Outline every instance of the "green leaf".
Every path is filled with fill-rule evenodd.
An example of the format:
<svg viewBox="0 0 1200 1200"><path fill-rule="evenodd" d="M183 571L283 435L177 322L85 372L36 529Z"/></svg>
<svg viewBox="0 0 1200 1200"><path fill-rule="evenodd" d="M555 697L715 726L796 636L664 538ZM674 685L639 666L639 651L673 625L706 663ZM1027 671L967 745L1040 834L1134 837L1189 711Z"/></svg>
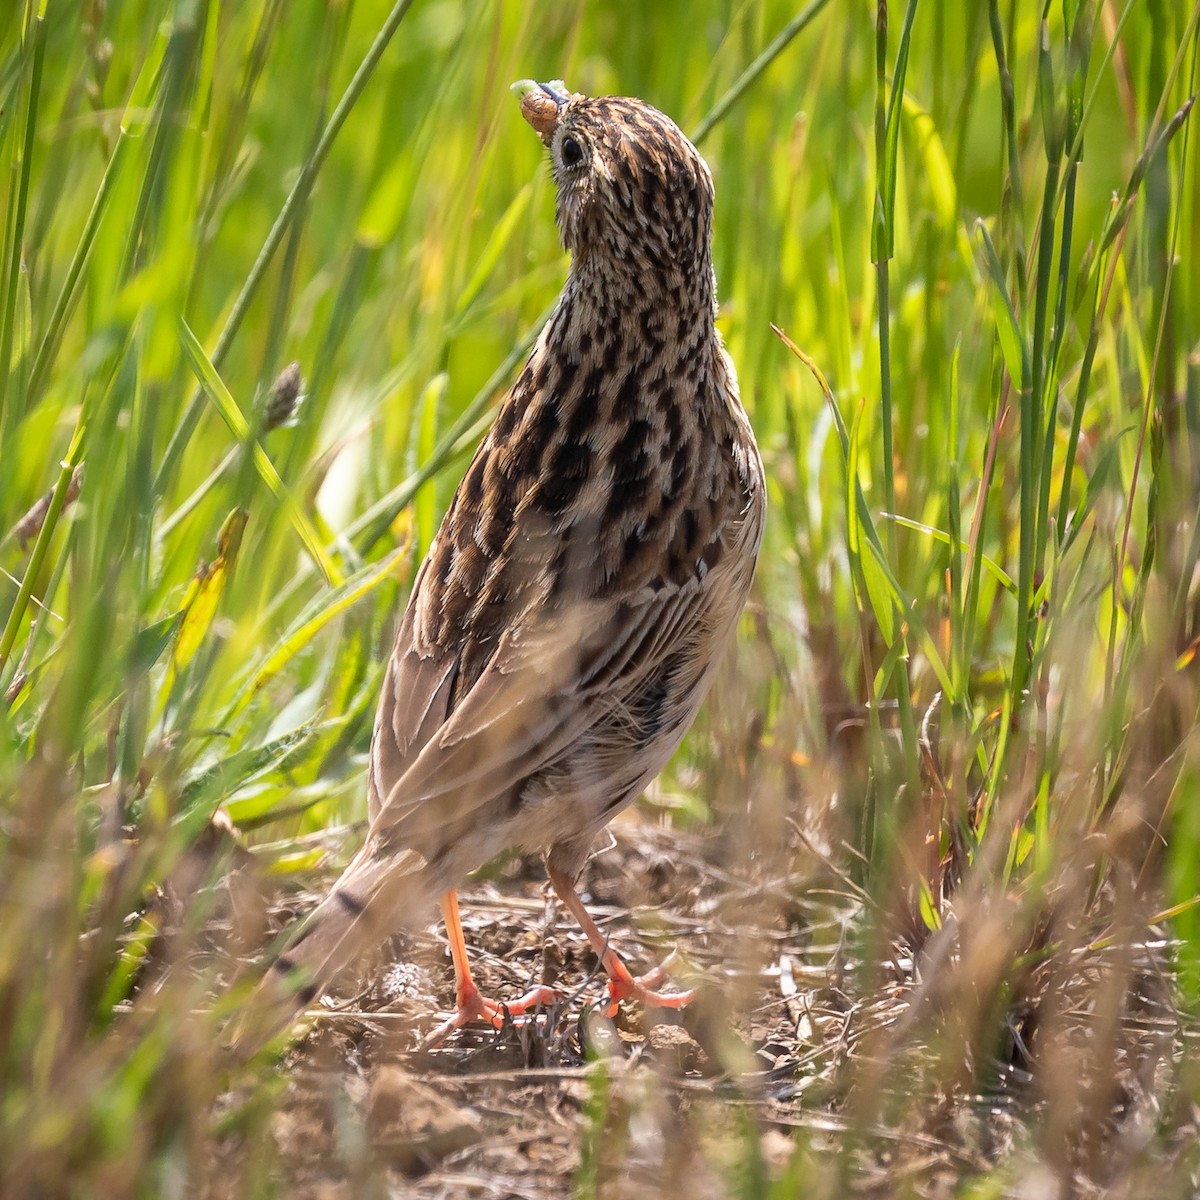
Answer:
<svg viewBox="0 0 1200 1200"><path fill-rule="evenodd" d="M1009 376L1018 388L1029 376L1029 351L1022 336L1005 280L1004 273L984 221L977 221L976 227L987 276L990 282L989 297L994 316L1002 353Z"/></svg>
<svg viewBox="0 0 1200 1200"><path fill-rule="evenodd" d="M934 901L931 889L928 880L923 876L918 876L919 910L922 922L929 931L935 932L941 928L941 917Z"/></svg>
<svg viewBox="0 0 1200 1200"><path fill-rule="evenodd" d="M897 50L886 117L883 161L876 164L877 181L876 218L872 231L872 261L877 263L892 258L894 240L895 196L897 176L900 119L913 24L917 7L917 0L909 0Z"/></svg>
<svg viewBox="0 0 1200 1200"><path fill-rule="evenodd" d="M20 385L20 390L24 392L24 380L27 379L32 335L32 312L28 266L22 260L17 275L17 294L14 314L13 337L11 356L11 372Z"/></svg>
<svg viewBox="0 0 1200 1200"><path fill-rule="evenodd" d="M952 545L950 536L944 531L920 522L895 514L884 513L880 515L901 527L924 534L945 545ZM1016 594L1016 583L995 560L986 554L981 554L981 561L1001 586L1011 593ZM961 551L969 553L970 549L969 543L960 540L958 544Z"/></svg>
<svg viewBox="0 0 1200 1200"><path fill-rule="evenodd" d="M1132 425L1117 432L1103 448L1087 481L1083 500L1071 516L1062 546L1063 554L1072 545L1085 525L1086 521L1102 495L1113 487L1114 482L1117 478L1122 440L1137 431L1138 426Z"/></svg>
<svg viewBox="0 0 1200 1200"><path fill-rule="evenodd" d="M860 505L861 494L858 476L859 442L864 405L860 404L854 418L849 437L849 449L847 465L847 524L848 544L852 565L855 569L856 585L860 610L864 611L868 604L885 640L890 646L895 638L896 626L891 595L885 574L881 570L881 557L871 552L869 546L875 532L864 504Z"/></svg>
<svg viewBox="0 0 1200 1200"><path fill-rule="evenodd" d="M137 673L144 673L151 669L174 638L185 612L181 609L176 612L139 630L134 637L130 659L131 670Z"/></svg>
<svg viewBox="0 0 1200 1200"><path fill-rule="evenodd" d="M259 691L302 650L306 647L321 630L385 580L395 575L398 567L412 553L410 540L378 562L368 565L331 591L323 593L301 613L239 691L222 723L228 723L248 702Z"/></svg>
<svg viewBox="0 0 1200 1200"><path fill-rule="evenodd" d="M331 727L329 723L319 725L311 722L302 725L259 746L238 750L195 774L186 781L182 790L182 812L176 823L188 825L195 834L205 824L222 801L258 776L270 770L280 769L292 758L300 754L318 732Z"/></svg>
<svg viewBox="0 0 1200 1200"><path fill-rule="evenodd" d="M142 65L122 116L120 127L122 133L139 138L146 130L152 109L152 99L156 92L162 66L172 31L170 22L165 20L160 23L152 46Z"/></svg>

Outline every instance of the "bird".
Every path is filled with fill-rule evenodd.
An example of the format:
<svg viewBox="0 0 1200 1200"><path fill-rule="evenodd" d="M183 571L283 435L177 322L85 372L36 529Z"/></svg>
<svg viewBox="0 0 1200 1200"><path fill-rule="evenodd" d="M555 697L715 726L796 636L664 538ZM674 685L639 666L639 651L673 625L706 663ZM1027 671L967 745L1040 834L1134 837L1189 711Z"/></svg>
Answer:
<svg viewBox="0 0 1200 1200"><path fill-rule="evenodd" d="M627 999L658 1007L682 1007L693 992L655 990L667 976L662 967L636 978L588 914L575 884L599 832L659 774L693 722L747 602L763 530L767 494L762 463L732 363L716 327L717 303L711 248L714 190L710 168L673 120L639 98L576 94L556 80L515 84L522 115L547 148L556 192L555 219L571 264L558 302L466 471L419 568L386 665L369 754L366 840L322 902L287 937L257 991L272 1035L288 1025L340 969L398 929L415 926L439 899L455 973L455 1010L440 1033L480 1020L497 1028L556 998L545 985L507 1003L482 995L472 976L455 891L468 875L512 847L543 853L550 884L582 928L607 975L606 1013Z"/></svg>

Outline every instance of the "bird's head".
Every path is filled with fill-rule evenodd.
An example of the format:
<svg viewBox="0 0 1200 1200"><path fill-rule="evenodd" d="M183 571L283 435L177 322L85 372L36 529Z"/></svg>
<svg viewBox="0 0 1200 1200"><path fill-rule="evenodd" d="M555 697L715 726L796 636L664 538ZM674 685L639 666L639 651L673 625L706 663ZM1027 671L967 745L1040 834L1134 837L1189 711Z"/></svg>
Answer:
<svg viewBox="0 0 1200 1200"><path fill-rule="evenodd" d="M525 81L513 87L521 96L521 112L549 149L557 191L556 216L563 244L572 253L575 265L617 274L633 273L670 283L676 280L705 280L711 275L710 248L713 188L710 172L697 150L672 120L640 99L620 97L589 97L569 92L559 80L544 85Z"/></svg>

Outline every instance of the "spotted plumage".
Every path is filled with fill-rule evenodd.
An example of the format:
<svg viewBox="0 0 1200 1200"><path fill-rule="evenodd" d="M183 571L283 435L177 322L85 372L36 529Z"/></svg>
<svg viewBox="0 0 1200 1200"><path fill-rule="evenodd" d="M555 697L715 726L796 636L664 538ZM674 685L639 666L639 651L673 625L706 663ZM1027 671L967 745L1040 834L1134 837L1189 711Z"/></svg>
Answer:
<svg viewBox="0 0 1200 1200"><path fill-rule="evenodd" d="M386 671L370 755L368 839L333 890L277 963L269 986L310 999L336 967L390 930L417 920L427 902L442 894L459 984L456 1024L475 1015L496 1021L500 1009L472 989L452 890L471 871L512 845L545 852L552 880L595 941L599 937L572 887L596 833L660 771L693 720L748 594L761 534L765 497L761 464L728 356L715 329L715 289L710 254L713 187L706 163L671 120L638 99L570 95L557 84L526 89L521 110L549 149L557 192L556 217L572 266L558 305L466 472L417 576ZM633 978L611 951L597 945L612 979L612 996L675 1003Z"/></svg>

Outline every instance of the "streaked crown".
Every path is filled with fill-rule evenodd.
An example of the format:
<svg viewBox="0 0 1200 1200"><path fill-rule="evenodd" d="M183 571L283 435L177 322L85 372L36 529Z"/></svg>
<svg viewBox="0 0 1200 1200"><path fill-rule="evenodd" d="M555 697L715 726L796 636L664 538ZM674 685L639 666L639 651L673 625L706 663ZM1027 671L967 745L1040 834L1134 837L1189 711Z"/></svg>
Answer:
<svg viewBox="0 0 1200 1200"><path fill-rule="evenodd" d="M694 146L671 119L639 99L622 97L591 97L568 93L558 81L550 84L522 83L522 113L549 149L558 192L556 214L562 240L577 262L618 273L649 272L662 278L706 279L709 274L713 186L708 167Z"/></svg>

